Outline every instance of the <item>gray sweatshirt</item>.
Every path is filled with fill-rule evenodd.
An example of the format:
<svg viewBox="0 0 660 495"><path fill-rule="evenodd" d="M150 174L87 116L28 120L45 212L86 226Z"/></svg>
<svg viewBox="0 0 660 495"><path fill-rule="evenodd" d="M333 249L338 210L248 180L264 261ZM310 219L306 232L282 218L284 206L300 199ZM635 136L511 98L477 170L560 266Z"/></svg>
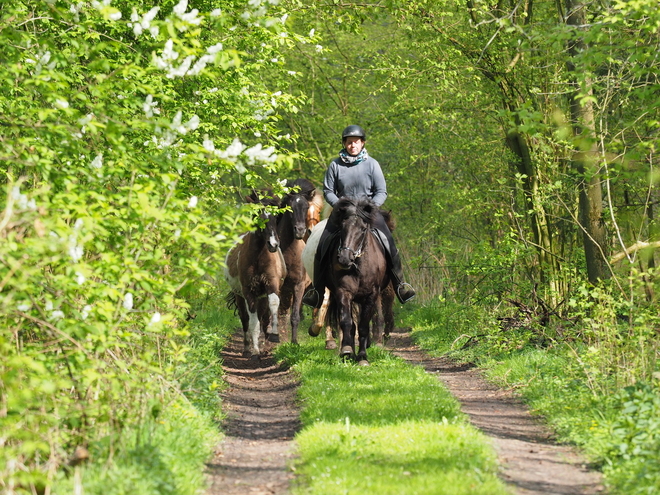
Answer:
<svg viewBox="0 0 660 495"><path fill-rule="evenodd" d="M329 164L325 175L323 187L326 201L333 207L343 196L355 199L370 198L376 205L381 206L387 198L386 183L382 170L378 162L371 157L357 164L346 164L338 157Z"/></svg>

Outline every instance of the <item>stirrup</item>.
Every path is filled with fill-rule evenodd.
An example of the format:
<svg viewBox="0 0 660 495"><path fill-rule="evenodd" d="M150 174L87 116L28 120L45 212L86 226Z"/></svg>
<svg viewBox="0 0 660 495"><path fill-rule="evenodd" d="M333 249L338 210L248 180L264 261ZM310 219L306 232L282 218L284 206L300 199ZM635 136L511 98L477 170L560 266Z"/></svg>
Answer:
<svg viewBox="0 0 660 495"><path fill-rule="evenodd" d="M398 298L401 303L405 303L413 299L416 295L414 288L409 284L405 282L401 282L397 287L395 292Z"/></svg>
<svg viewBox="0 0 660 495"><path fill-rule="evenodd" d="M302 299L302 303L313 308L319 308L321 305L321 299L319 294L316 289L312 288L304 294Z"/></svg>

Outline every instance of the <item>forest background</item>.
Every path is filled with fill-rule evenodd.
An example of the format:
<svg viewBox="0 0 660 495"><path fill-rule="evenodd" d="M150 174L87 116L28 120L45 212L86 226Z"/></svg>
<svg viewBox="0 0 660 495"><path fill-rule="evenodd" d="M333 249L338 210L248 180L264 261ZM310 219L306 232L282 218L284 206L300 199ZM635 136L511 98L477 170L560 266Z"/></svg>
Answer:
<svg viewBox="0 0 660 495"><path fill-rule="evenodd" d="M660 15L656 1L559 2L449 1L164 1L155 6L143 1L69 2L54 0L0 4L0 130L4 209L0 218L1 361L0 373L0 476L7 490L79 486L81 462L99 458L99 487L111 476L127 478L125 468L150 457L144 439L177 431L212 429L205 420L217 413L219 371L212 358L222 339L196 336L191 318L200 304L218 295L217 282L227 248L254 223L254 208L241 200L253 188L271 187L282 193L284 179L305 176L319 185L326 165L339 152L341 128L356 123L367 129L367 151L380 161L388 181L388 203L397 218L396 237L421 305L437 320L447 322L443 338L453 352L487 347L489 355L534 349L561 353L572 364L574 385L623 408L625 421L608 425L602 436L615 435L605 465L628 464L628 482L657 489L658 475L647 465L660 451L656 286L654 251L657 247L655 147L658 139L658 59ZM151 482L135 467L135 482L176 486L178 473Z"/></svg>

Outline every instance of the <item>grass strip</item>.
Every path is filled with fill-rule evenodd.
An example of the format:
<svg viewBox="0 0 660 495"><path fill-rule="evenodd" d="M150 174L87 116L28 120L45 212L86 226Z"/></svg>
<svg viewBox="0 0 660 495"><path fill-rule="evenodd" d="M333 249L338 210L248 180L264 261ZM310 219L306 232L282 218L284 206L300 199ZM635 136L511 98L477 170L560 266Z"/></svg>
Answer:
<svg viewBox="0 0 660 495"><path fill-rule="evenodd" d="M494 495L510 493L497 476L498 467L495 453L485 437L468 423L458 403L437 378L425 372L421 367L410 365L380 348L370 348L369 355L371 366L362 368L351 362L342 362L334 351L325 351L322 339L305 339L299 346L284 344L276 350L277 357L293 366L301 381L299 392L303 429L296 437L300 456L295 468L298 475L293 494L446 494Z"/></svg>

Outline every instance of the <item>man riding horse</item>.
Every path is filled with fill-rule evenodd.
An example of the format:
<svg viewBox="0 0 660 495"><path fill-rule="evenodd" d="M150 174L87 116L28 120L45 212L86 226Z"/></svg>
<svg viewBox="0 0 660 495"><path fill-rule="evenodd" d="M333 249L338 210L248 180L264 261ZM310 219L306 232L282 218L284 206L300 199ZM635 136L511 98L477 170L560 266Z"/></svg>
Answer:
<svg viewBox="0 0 660 495"><path fill-rule="evenodd" d="M365 147L366 133L359 125L350 125L342 131L343 149L339 152L339 157L333 160L326 171L323 186L325 199L333 207L341 198L361 199L368 198L380 207L387 198L386 183L379 163L367 153ZM412 286L404 281L401 260L392 235L381 213L379 211L374 225L380 233L387 255L389 274L399 301L404 303L414 298L416 293ZM313 286L303 297L303 303L316 308L321 306L326 283L321 275L321 269L330 239L335 235L340 227L328 221L315 254L314 264L315 268Z"/></svg>

